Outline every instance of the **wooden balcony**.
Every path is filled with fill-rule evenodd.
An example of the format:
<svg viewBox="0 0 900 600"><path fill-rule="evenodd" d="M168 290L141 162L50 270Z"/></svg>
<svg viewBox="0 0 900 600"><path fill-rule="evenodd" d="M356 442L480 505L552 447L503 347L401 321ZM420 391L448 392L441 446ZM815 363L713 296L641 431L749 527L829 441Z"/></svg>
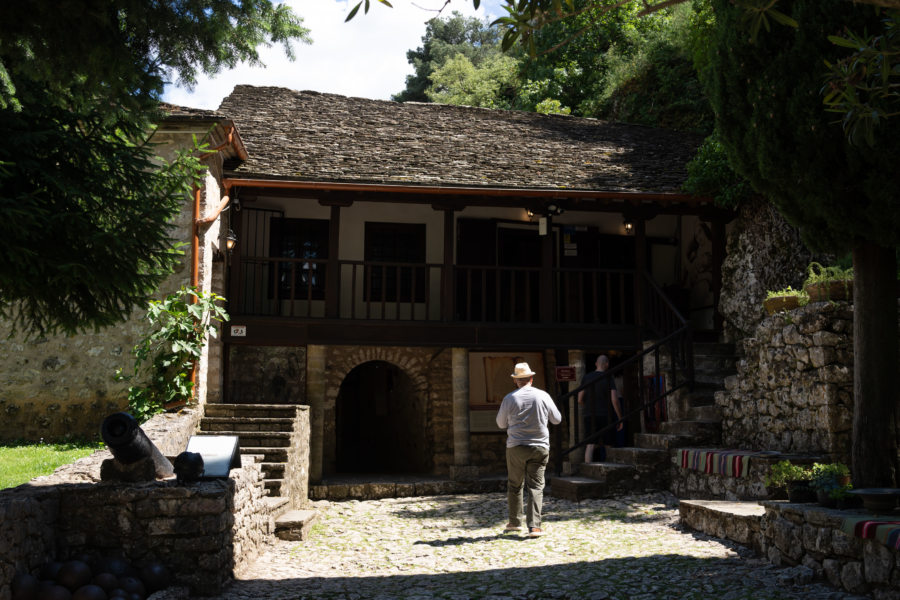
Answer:
<svg viewBox="0 0 900 600"><path fill-rule="evenodd" d="M231 269L228 299L232 325L245 326L247 335L236 336L226 327L225 338L228 343L263 345L346 344L427 345L528 349L586 347L631 350L639 344L637 285L643 282L632 269L546 269L541 268L371 262L343 260L242 257Z"/></svg>

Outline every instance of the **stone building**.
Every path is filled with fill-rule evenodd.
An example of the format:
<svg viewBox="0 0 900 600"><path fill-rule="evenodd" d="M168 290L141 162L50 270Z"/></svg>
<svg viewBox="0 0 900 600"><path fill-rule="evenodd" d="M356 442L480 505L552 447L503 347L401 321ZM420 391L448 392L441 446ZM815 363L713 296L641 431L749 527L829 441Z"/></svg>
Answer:
<svg viewBox="0 0 900 600"><path fill-rule="evenodd" d="M184 266L160 292L191 282L226 295L231 318L199 366L197 402L309 404L312 481L340 472L446 474L459 467L503 468L502 435L492 422L498 403L509 389L513 363L526 359L539 374L537 384L555 393L568 389L556 376L555 366L574 365L577 380L599 352L611 355L614 365L639 354L645 340L670 333L671 310L677 309L701 332L717 339L723 326L717 316L727 224L735 215L679 190L699 140L682 133L588 119L454 106L389 102L239 85L215 112L172 107L156 138L170 152L194 135L210 137L209 176L179 217L177 237L186 242L196 238ZM141 326L140 314L130 322L97 335L25 342L11 338L0 342L2 377L0 437L52 437L69 432L93 434L107 412L124 407L124 391L111 380L116 368L126 366ZM637 372L628 371L621 382L626 398L641 388ZM238 240L233 252L224 251L224 234L231 229Z"/></svg>

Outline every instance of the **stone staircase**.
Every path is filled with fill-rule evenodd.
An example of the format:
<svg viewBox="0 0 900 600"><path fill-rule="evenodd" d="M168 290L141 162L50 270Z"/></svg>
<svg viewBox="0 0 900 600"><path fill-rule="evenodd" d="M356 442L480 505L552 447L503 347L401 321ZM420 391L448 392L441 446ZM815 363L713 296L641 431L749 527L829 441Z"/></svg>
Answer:
<svg viewBox="0 0 900 600"><path fill-rule="evenodd" d="M296 409L296 405L280 404L207 404L200 428L200 434L219 435L236 435L239 439L240 451L242 455L258 455L263 456L262 468L265 486L269 496L280 496Z"/></svg>
<svg viewBox="0 0 900 600"><path fill-rule="evenodd" d="M718 343L694 343L695 383L694 389L681 395L681 399L670 401L670 420L660 423L658 431L651 433L638 433L633 436L634 447L609 449L605 462L572 464L569 468L570 475L553 476L550 480L550 495L577 501L584 499L610 497L623 494L664 489L668 489L672 449L681 447L718 445L721 440L721 416L713 401L715 392L724 388L724 378L735 373L735 351L733 345Z"/></svg>
<svg viewBox="0 0 900 600"><path fill-rule="evenodd" d="M292 404L219 404L211 403L206 405L200 428L200 435L238 435L241 454L262 456L263 485L266 492L270 514L274 517L275 535L280 538L290 540L305 540L317 515L314 510L292 510L288 498L282 496L286 465L297 406Z"/></svg>

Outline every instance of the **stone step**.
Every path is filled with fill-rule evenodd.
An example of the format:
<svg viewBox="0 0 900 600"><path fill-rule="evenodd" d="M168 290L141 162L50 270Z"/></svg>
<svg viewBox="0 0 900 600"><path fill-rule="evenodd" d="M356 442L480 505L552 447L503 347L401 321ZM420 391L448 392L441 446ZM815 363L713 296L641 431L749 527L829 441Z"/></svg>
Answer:
<svg viewBox="0 0 900 600"><path fill-rule="evenodd" d="M679 504L679 512L681 524L688 528L720 538L728 539L749 547L760 553L762 545L761 522L766 510L756 501L687 500L681 500Z"/></svg>
<svg viewBox="0 0 900 600"><path fill-rule="evenodd" d="M284 482L283 479L266 478L264 481L264 487L268 492L268 496L280 496L281 489Z"/></svg>
<svg viewBox="0 0 900 600"><path fill-rule="evenodd" d="M722 355L736 357L736 346L730 343L716 342L693 342L693 348L695 357L699 355L701 356Z"/></svg>
<svg viewBox="0 0 900 600"><path fill-rule="evenodd" d="M318 515L317 511L313 510L290 510L275 519L275 535L280 539L292 541L303 541L308 539L312 526L317 519Z"/></svg>
<svg viewBox="0 0 900 600"><path fill-rule="evenodd" d="M266 479L272 478L273 479L283 479L285 470L285 462L264 462L260 464L263 474Z"/></svg>
<svg viewBox="0 0 900 600"><path fill-rule="evenodd" d="M705 371L695 370L694 377L695 385L700 385L716 387L718 389L724 389L724 384L725 378L736 374L736 368L733 367L727 370Z"/></svg>
<svg viewBox="0 0 900 600"><path fill-rule="evenodd" d="M712 420L696 420L692 421L669 421L660 423L660 433L685 436L689 436L693 438L695 443L706 444L714 446L719 445L721 438L721 422Z"/></svg>
<svg viewBox="0 0 900 600"><path fill-rule="evenodd" d="M290 499L286 497L276 496L266 496L262 498L263 502L267 505L269 514L273 516L274 519L276 519L289 509Z"/></svg>
<svg viewBox="0 0 900 600"><path fill-rule="evenodd" d="M695 353L694 358L694 368L696 372L702 372L713 373L725 371L735 371L736 356L730 355L704 355Z"/></svg>
<svg viewBox="0 0 900 600"><path fill-rule="evenodd" d="M289 433L293 430L294 419L288 418L231 417L203 417L201 421L201 431L213 433L232 432L285 432Z"/></svg>
<svg viewBox="0 0 900 600"><path fill-rule="evenodd" d="M205 416L212 417L268 418L295 418L298 409L297 405L289 405L255 404L251 405L241 404L207 404L204 410Z"/></svg>
<svg viewBox="0 0 900 600"><path fill-rule="evenodd" d="M598 480L586 477L578 476L557 476L550 479L550 495L559 498L577 502L581 500L599 498L605 497L605 484Z"/></svg>
<svg viewBox="0 0 900 600"><path fill-rule="evenodd" d="M714 405L702 405L700 406L693 406L688 409L687 414L687 418L690 420L705 421L721 421L723 416L721 407Z"/></svg>
<svg viewBox="0 0 900 600"><path fill-rule="evenodd" d="M262 457L262 462L267 463L282 463L287 461L287 447L241 447L240 449L241 455L258 455Z"/></svg>
<svg viewBox="0 0 900 600"><path fill-rule="evenodd" d="M290 446L290 440L291 434L287 432L271 432L251 431L235 430L232 435L238 435L241 448L247 448L251 447L260 448L286 448Z"/></svg>
<svg viewBox="0 0 900 600"><path fill-rule="evenodd" d="M658 467L668 461L669 457L669 452L664 449L660 449L637 447L623 447L621 448L611 448L607 449L607 462L632 465L642 471Z"/></svg>
<svg viewBox="0 0 900 600"><path fill-rule="evenodd" d="M634 442L636 446L644 448L667 450L673 448L691 446L694 442L693 437L673 434L647 433L638 433L634 435Z"/></svg>
<svg viewBox="0 0 900 600"><path fill-rule="evenodd" d="M578 475L591 478L605 484L616 484L622 481L632 478L637 475L637 469L632 465L614 462L593 462L591 463L581 463L578 468Z"/></svg>

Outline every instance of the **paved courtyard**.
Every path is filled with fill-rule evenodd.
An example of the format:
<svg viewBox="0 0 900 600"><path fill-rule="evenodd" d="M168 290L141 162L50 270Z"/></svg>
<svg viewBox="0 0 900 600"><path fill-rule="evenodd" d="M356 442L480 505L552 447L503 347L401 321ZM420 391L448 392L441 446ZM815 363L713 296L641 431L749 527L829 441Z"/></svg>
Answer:
<svg viewBox="0 0 900 600"><path fill-rule="evenodd" d="M729 542L682 530L678 524L677 499L666 493L575 503L545 496L544 520L547 536L535 539L501 532L506 522L505 494L496 493L386 499L370 501L314 502L320 516L307 542L278 541L219 598L231 600L268 599L483 599L568 599L613 600L700 599L731 600L819 599L848 600L861 597L841 592L823 583L811 583L804 568L776 568Z"/></svg>

